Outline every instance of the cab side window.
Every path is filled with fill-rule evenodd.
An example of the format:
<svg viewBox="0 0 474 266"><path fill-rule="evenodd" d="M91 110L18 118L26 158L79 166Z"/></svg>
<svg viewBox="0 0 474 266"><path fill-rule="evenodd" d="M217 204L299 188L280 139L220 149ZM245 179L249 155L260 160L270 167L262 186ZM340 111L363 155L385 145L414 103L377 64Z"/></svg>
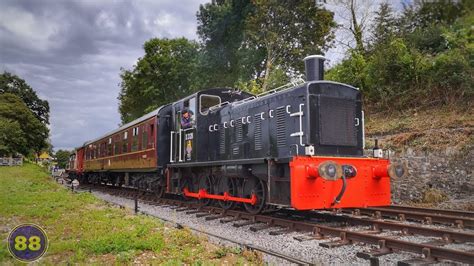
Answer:
<svg viewBox="0 0 474 266"><path fill-rule="evenodd" d="M203 94L201 95L200 96L200 105L199 110L201 115L207 115L209 111L209 108L220 104L221 103L221 99L219 96Z"/></svg>
<svg viewBox="0 0 474 266"><path fill-rule="evenodd" d="M184 107L182 111L178 111L177 116L180 120L180 125L182 129L186 129L191 128L195 126L195 122L196 102L196 98L194 97L184 102Z"/></svg>

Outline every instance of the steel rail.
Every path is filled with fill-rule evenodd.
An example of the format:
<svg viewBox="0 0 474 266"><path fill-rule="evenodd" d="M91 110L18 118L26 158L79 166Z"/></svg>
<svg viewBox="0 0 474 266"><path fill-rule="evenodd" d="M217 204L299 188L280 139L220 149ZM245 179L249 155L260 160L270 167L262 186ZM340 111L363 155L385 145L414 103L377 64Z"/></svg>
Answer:
<svg viewBox="0 0 474 266"><path fill-rule="evenodd" d="M470 218L457 216L428 213L414 211L400 210L385 208L362 208L360 209L344 209L341 211L347 213L358 212L361 214L378 217L379 218L386 217L394 219L402 220L413 220L420 221L424 222L428 224L435 223L450 225L456 225L460 227L474 228L474 218Z"/></svg>
<svg viewBox="0 0 474 266"><path fill-rule="evenodd" d="M409 206L397 205L390 205L392 206L384 207L378 207L380 208L394 210L400 210L411 211L427 213L444 215L453 216L461 216L469 218L474 218L474 212L467 211L453 210L442 209L426 208Z"/></svg>
<svg viewBox="0 0 474 266"><path fill-rule="evenodd" d="M303 214L313 218L321 218L328 221L338 221L347 223L352 225L371 226L374 231L388 230L393 231L399 231L404 234L419 235L433 237L439 237L447 243L456 242L474 242L474 234L467 232L461 232L445 229L424 227L420 226L397 222L386 221L350 215L344 215L334 214L315 211ZM293 211L286 212L290 214L293 212L295 215L299 215Z"/></svg>

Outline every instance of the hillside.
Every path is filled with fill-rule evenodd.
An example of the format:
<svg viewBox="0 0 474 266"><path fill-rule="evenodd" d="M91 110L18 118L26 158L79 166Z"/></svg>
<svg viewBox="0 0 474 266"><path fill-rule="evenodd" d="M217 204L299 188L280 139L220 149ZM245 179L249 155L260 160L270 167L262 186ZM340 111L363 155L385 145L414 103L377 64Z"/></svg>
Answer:
<svg viewBox="0 0 474 266"><path fill-rule="evenodd" d="M442 107L419 110L414 109L397 112L389 114L381 112L366 115L366 136L368 141L367 146L369 148L373 147L373 139L378 138L382 147L392 149L398 151L409 149L424 151L436 151L450 149L454 152L472 148L474 144L474 108L471 106L462 108L453 106L442 106Z"/></svg>

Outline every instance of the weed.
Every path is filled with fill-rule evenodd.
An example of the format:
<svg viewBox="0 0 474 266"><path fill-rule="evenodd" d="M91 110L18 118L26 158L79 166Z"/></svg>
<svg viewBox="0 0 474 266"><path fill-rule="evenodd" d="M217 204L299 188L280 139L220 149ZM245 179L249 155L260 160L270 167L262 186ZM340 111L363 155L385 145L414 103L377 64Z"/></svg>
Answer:
<svg viewBox="0 0 474 266"><path fill-rule="evenodd" d="M448 200L448 196L446 194L439 190L434 188L430 188L423 192L422 203L434 204L443 202L447 200Z"/></svg>

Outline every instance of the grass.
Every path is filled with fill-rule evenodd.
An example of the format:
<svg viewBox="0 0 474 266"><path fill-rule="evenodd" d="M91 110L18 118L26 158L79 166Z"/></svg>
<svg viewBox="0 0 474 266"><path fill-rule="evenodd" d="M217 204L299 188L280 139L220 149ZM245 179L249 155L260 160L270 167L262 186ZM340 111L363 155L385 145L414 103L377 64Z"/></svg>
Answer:
<svg viewBox="0 0 474 266"><path fill-rule="evenodd" d="M117 208L99 199L88 193L73 193L53 181L43 169L35 165L27 164L21 167L0 167L0 239L0 263L10 264L15 262L8 252L6 241L9 231L15 226L21 223L34 223L40 225L47 233L50 243L49 249L40 262L46 264L92 263L97 264L125 263L156 264L221 264L225 263L240 264L261 264L260 258L248 252L216 246L184 229L180 230L167 227L157 219L141 215L135 215L129 210Z"/></svg>

